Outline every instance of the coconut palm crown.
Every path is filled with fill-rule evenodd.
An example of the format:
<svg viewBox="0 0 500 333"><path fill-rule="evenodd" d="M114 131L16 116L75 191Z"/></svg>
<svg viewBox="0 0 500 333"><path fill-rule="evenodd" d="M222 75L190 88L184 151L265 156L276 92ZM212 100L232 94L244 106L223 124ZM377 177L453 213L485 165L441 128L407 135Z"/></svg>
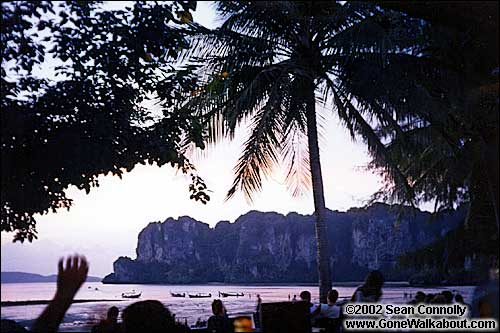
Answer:
<svg viewBox="0 0 500 333"><path fill-rule="evenodd" d="M359 2L307 1L221 1L216 4L216 9L223 22L219 28L213 30L197 27L191 61L197 61L205 78L203 87L193 93L186 107L195 108L206 121L209 141L215 142L224 137L232 138L240 125L248 127L249 135L235 169L234 181L226 196L230 199L239 189L250 201L255 192L261 190L263 177L269 176L275 166L287 167L286 181L293 195L298 195L311 187L313 191L318 272L321 301L326 301L332 278L325 217L325 203L318 137L318 120L322 117L316 106L319 102L325 109L334 111L353 137L360 136L368 145L369 151L383 160L387 150L371 124L377 123L398 128L393 109L362 103L355 100L340 78L344 67L349 65L359 57L385 63L395 58L390 55L419 52L413 37L420 34L421 22L404 17L396 13L379 9L373 5ZM388 177L404 177L397 168L393 168L388 159L386 168Z"/></svg>

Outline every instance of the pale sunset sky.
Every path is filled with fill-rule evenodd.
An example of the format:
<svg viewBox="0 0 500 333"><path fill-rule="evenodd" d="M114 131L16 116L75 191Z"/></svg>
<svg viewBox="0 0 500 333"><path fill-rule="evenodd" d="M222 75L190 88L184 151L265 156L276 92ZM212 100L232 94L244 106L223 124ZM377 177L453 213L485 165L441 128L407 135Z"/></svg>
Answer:
<svg viewBox="0 0 500 333"><path fill-rule="evenodd" d="M291 197L284 183L284 170L277 169L270 179L265 180L262 192L256 194L252 205L240 194L228 201L223 201L233 179L233 169L241 151L241 146L246 138L244 129L233 142L225 141L191 157L199 172L212 192L210 202L206 205L190 200L188 189L190 179L168 166L161 167L139 165L131 172L125 175L121 181L118 177L104 176L99 177L100 187L92 189L88 195L74 187L67 189L67 196L75 201L70 211L62 211L38 217L38 239L31 243L11 243L12 234L2 233L1 271L22 271L43 274L55 274L58 257L77 252L85 255L90 262L90 275L103 277L112 271L112 262L121 255L134 258L138 234L149 222L162 221L169 217L189 216L213 226L219 221L228 220L232 222L241 215L251 210L274 211L282 213L295 212L311 214L313 210L313 200L311 194L296 198ZM352 141L346 129L342 127L331 109L322 109L322 124L321 159L323 170L326 204L329 209L344 211L352 207L361 206L380 186L380 178L361 169L369 160L364 143ZM194 20L208 27L214 27L218 24L211 2L198 2L198 7L194 14ZM124 6L123 2L106 3L107 8L119 8Z"/></svg>

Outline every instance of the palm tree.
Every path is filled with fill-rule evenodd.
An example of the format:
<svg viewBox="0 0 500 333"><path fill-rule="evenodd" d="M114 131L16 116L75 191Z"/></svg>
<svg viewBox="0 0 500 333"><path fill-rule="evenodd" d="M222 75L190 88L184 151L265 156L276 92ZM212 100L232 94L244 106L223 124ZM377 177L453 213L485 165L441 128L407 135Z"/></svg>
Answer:
<svg viewBox="0 0 500 333"><path fill-rule="evenodd" d="M388 183L381 193L382 199L399 202L409 199L413 203L435 201L437 211L451 209L466 202L470 207L467 221L484 225L491 224L488 228L493 233L498 234L499 226L499 162L498 157L499 139L498 86L498 41L494 32L498 32L498 3L459 3L453 6L437 3L429 3L418 5L408 3L382 2L382 6L394 8L425 20L425 48L419 55L406 55L405 60L383 66L368 59L357 58L354 65L343 67L342 81L351 92L356 91L355 98L365 103L390 105L402 115L398 122L400 130L405 135L380 126L377 130L383 138L392 160L405 175L404 184L409 183L413 193L408 197L406 188L397 183ZM373 159L372 168L385 167L385 161Z"/></svg>
<svg viewBox="0 0 500 333"><path fill-rule="evenodd" d="M211 31L198 26L192 53L203 71L206 85L193 93L187 107L194 108L206 119L210 141L215 142L223 137L232 138L240 124L250 124L250 134L235 169L235 178L226 198L231 197L240 189L250 201L254 192L260 190L262 178L281 162L288 168L286 180L293 194L300 194L311 185L313 190L318 272L321 302L325 302L327 293L331 288L332 280L325 213L326 209L321 166L316 103L330 104L353 135L360 134L373 154L384 160L385 148L369 122L393 123L391 110L357 105L351 98L351 92L345 89L337 74L357 56L369 57L378 61L384 61L384 54L410 49L414 42L404 36L419 23L392 13L386 13L369 4L354 2L339 3L328 1L298 1L260 2L222 1L217 3L217 11L224 21L221 27ZM401 178L401 173L387 162L388 175ZM303 141L307 136L307 146Z"/></svg>

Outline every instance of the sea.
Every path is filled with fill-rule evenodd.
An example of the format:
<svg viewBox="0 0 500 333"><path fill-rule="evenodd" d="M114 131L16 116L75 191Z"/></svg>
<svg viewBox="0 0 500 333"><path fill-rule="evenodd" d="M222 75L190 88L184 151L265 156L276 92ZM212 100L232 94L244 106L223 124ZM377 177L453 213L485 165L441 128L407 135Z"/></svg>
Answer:
<svg viewBox="0 0 500 333"><path fill-rule="evenodd" d="M319 303L318 287L313 285L267 285L250 286L217 284L195 285L149 285L127 284L114 285L97 282L90 282L84 284L74 299L96 300L92 302L73 304L68 311L61 326L60 331L68 332L77 331L89 331L94 324L105 317L107 309L113 305L122 310L130 304L139 300L146 300L150 299L159 300L175 314L178 321L192 325L198 320L207 320L211 313L211 304L214 299L219 298L219 292L235 292L244 293L243 297L233 297L221 298L227 310L230 315L250 314L255 311L258 293L263 302L277 302L293 300L294 295L298 299L301 291L306 290L311 291L313 303ZM55 293L56 285L53 281L40 283L13 283L1 284L1 303L8 301L14 302L40 300L50 300ZM404 283L388 283L384 286L382 302L389 303L402 303L410 301L410 294L414 296L417 291L422 291L426 293L436 293L446 290L461 294L467 304L471 302L474 286L425 287L418 288L412 287ZM13 319L28 329L47 305L29 305L7 306L1 306L1 319ZM350 298L358 284L354 283L346 283L333 286L339 291L339 300ZM121 296L123 292L141 292L141 297L137 299L124 300ZM209 298L187 298L188 293L209 293L213 296ZM185 298L171 297L171 293L187 293ZM98 300L108 300L103 302Z"/></svg>

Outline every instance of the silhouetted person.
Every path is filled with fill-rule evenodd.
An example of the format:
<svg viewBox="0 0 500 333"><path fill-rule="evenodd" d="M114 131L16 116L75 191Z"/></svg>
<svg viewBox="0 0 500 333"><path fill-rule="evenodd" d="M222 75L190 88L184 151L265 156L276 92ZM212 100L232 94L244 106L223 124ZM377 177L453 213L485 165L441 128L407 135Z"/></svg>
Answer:
<svg viewBox="0 0 500 333"><path fill-rule="evenodd" d="M260 327L260 316L262 300L259 293L255 296L257 297L257 301L256 310L254 314L253 315L253 319L256 327Z"/></svg>
<svg viewBox="0 0 500 333"><path fill-rule="evenodd" d="M338 290L333 289L328 292L327 299L327 304L321 304L315 309L314 314L321 318L327 318L332 319L339 318L341 312L341 308L336 305L339 295Z"/></svg>
<svg viewBox="0 0 500 333"><path fill-rule="evenodd" d="M256 312L259 313L260 313L262 300L259 293L258 295L257 293L257 301Z"/></svg>
<svg viewBox="0 0 500 333"><path fill-rule="evenodd" d="M444 297L445 298L447 303L450 304L452 303L453 299L453 293L451 291L445 290L446 291L442 291L441 293Z"/></svg>
<svg viewBox="0 0 500 333"><path fill-rule="evenodd" d="M461 294L457 293L455 296L454 301L455 299L455 303L467 306L467 309L466 316L470 318L471 317L471 313L470 304L466 303L465 302L463 296Z"/></svg>
<svg viewBox="0 0 500 333"><path fill-rule="evenodd" d="M408 303L412 305L423 303L425 302L426 294L424 292L420 291L419 291L415 294L415 298Z"/></svg>
<svg viewBox="0 0 500 333"><path fill-rule="evenodd" d="M311 301L311 293L308 291L302 291L299 295L301 301L306 302L308 306L309 310L309 314L308 317L310 320L311 325L313 326L315 325L316 315L317 310L319 306L314 305Z"/></svg>
<svg viewBox="0 0 500 333"><path fill-rule="evenodd" d="M203 320L200 318L199 317L194 325L194 327L198 328L205 327L207 326L207 322Z"/></svg>
<svg viewBox="0 0 500 333"><path fill-rule="evenodd" d="M430 302L430 304L436 304L440 305L443 304L448 304L447 298L442 294L438 294L434 296L434 297Z"/></svg>
<svg viewBox="0 0 500 333"><path fill-rule="evenodd" d="M317 306L312 303L311 300L311 293L308 291L302 291L299 296L301 300L307 302L310 310L310 313L313 313L315 309L316 311Z"/></svg>
<svg viewBox="0 0 500 333"><path fill-rule="evenodd" d="M328 333L335 333L341 331L342 321L342 311L340 306L336 305L339 295L338 290L333 289L328 292L327 297L327 304L321 304L313 311L314 326L323 328Z"/></svg>
<svg viewBox="0 0 500 333"><path fill-rule="evenodd" d="M465 304L463 297L461 294L457 294L456 296L455 294L455 302L461 304Z"/></svg>
<svg viewBox="0 0 500 333"><path fill-rule="evenodd" d="M425 298L426 294L424 292L420 291L418 291L415 296L415 301L416 299L418 303L421 303L425 301Z"/></svg>
<svg viewBox="0 0 500 333"><path fill-rule="evenodd" d="M217 299L212 302L212 308L213 316L209 317L207 331L211 333L232 333L233 329L232 324L227 316L225 309L221 300Z"/></svg>
<svg viewBox="0 0 500 333"><path fill-rule="evenodd" d="M63 319L66 312L70 307L77 292L86 280L88 269L88 265L84 256L71 256L66 259L66 263L64 266L62 257L59 261L58 266L57 286L55 295L53 299L34 323L32 331L48 333L57 332L59 326Z"/></svg>
<svg viewBox="0 0 500 333"><path fill-rule="evenodd" d="M428 293L430 294L427 294L425 298L424 303L428 304L433 300L436 295L432 293Z"/></svg>
<svg viewBox="0 0 500 333"><path fill-rule="evenodd" d="M296 302L297 300L297 296L295 295L294 294L292 302Z"/></svg>
<svg viewBox="0 0 500 333"><path fill-rule="evenodd" d="M370 272L367 276L363 285L357 288L352 296L351 301L354 302L378 302L382 295L382 287L384 283L384 278L381 272L376 270Z"/></svg>
<svg viewBox="0 0 500 333"><path fill-rule="evenodd" d="M72 303L75 295L85 281L88 273L88 265L86 259L81 256L76 256L72 257L68 257L64 266L62 258L58 265L58 274L56 294L51 302L37 319L34 324L32 331L34 332L55 333L63 319L66 312ZM153 333L179 333L188 331L187 327L176 323L172 314L158 301L151 300L145 301L137 302L127 307L123 312L123 322L122 331L125 333L140 333L144 332Z"/></svg>
<svg viewBox="0 0 500 333"><path fill-rule="evenodd" d="M167 308L160 302L156 300L147 300L134 303L128 306L123 312L123 329L124 333L139 333L144 332L157 333L184 332L189 330L187 328L175 322L175 318Z"/></svg>
<svg viewBox="0 0 500 333"><path fill-rule="evenodd" d="M91 333L120 333L121 331L121 327L118 323L117 321L119 313L119 311L117 307L116 306L112 306L112 307L108 309L106 319L99 322L99 324L95 325L92 329Z"/></svg>

